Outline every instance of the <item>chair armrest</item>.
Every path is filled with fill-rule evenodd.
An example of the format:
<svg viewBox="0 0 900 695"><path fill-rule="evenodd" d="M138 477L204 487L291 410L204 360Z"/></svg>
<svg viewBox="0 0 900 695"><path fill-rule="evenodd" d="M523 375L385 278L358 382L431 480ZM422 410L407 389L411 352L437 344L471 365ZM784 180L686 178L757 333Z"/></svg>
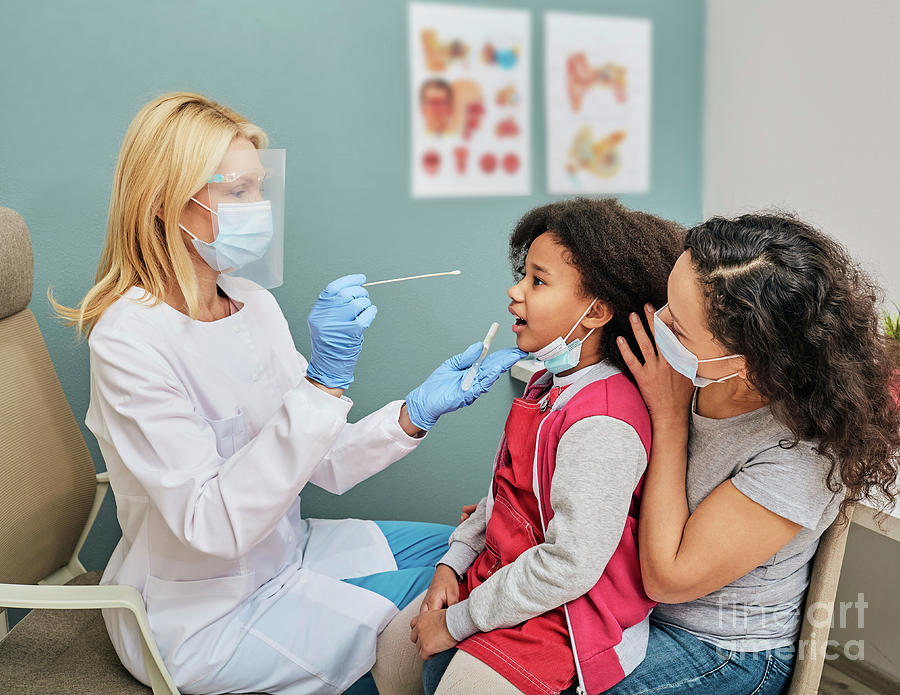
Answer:
<svg viewBox="0 0 900 695"><path fill-rule="evenodd" d="M106 470L96 474L96 486L93 504L83 530L77 542L71 559L68 564L73 577L86 571L79 559L80 553L96 519L106 494L110 486L109 479L109 474Z"/></svg>
<svg viewBox="0 0 900 695"><path fill-rule="evenodd" d="M142 598L139 592L131 586L120 585L89 586L0 584L0 607L6 608L45 609L93 609L116 608L128 610L134 615L139 628L146 670L154 695L180 695L164 664L153 637Z"/></svg>
<svg viewBox="0 0 900 695"><path fill-rule="evenodd" d="M0 605L9 608L82 609L124 608L146 618L146 614L141 596L133 587L122 585L89 586L0 584Z"/></svg>

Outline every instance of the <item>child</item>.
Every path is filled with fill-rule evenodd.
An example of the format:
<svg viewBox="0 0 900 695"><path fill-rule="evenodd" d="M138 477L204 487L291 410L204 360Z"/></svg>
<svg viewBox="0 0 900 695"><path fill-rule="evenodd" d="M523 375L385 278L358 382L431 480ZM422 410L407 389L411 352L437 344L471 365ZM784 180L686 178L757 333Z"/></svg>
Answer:
<svg viewBox="0 0 900 695"><path fill-rule="evenodd" d="M508 290L517 346L543 359L547 371L539 372L512 406L495 461L490 489L473 514L456 529L412 626L411 638L425 662L422 679L427 693L498 693L557 694L578 683L590 695L606 690L627 675L645 656L651 602L643 592L637 550L637 517L642 479L650 448L650 418L614 343L619 335L634 339L628 318L648 301L659 307L666 302L666 279L681 250L681 229L668 221L626 209L614 200L579 199L548 204L524 215L511 236L510 256L520 281ZM384 662L375 672L383 695L395 690L378 679L390 664ZM409 657L400 668L415 669Z"/></svg>

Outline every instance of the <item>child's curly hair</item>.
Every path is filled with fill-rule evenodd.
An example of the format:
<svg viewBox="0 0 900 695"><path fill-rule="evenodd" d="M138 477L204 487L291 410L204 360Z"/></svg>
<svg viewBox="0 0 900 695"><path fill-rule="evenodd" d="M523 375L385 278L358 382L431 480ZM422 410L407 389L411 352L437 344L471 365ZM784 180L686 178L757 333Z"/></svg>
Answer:
<svg viewBox="0 0 900 695"><path fill-rule="evenodd" d="M842 515L850 503L871 498L875 490L888 500L895 500L900 448L900 413L890 393L892 366L881 329L878 309L879 289L836 241L790 215L779 214L747 214L733 219L715 217L687 232L685 242L706 300L706 314L712 334L728 351L745 356L749 381L770 403L776 418L790 429L795 438L814 442L819 452L831 462L828 480L831 491L838 492L842 482L848 495L841 506Z"/></svg>
<svg viewBox="0 0 900 695"><path fill-rule="evenodd" d="M668 277L677 259L683 251L683 229L677 224L650 214L630 210L613 199L593 199L581 197L548 204L531 210L521 218L510 237L510 260L517 280L524 276L525 259L532 242L543 233L551 233L568 251L568 261L580 272L584 294L604 302L613 314L613 318L602 328L600 342L601 357L609 361L631 378L615 341L618 336L625 336L634 354L641 355L629 322L629 314L636 311L648 332L643 307L648 302L658 308L666 303Z"/></svg>

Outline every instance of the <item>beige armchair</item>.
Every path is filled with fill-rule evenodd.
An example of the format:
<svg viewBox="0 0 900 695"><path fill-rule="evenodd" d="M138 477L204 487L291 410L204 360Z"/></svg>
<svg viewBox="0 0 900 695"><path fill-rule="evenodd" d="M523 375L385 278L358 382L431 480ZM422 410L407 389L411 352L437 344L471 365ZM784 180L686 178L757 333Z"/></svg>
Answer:
<svg viewBox="0 0 900 695"><path fill-rule="evenodd" d="M829 638L830 624L844 556L849 528L853 512L851 508L847 521L842 523L840 517L826 530L821 539L814 561L805 604L797 660L787 695L814 695L818 692ZM817 610L809 610L812 605Z"/></svg>
<svg viewBox="0 0 900 695"><path fill-rule="evenodd" d="M116 608L133 612L140 630L145 661L154 695L174 695L178 693L156 647L140 593L128 586L98 586L99 572L87 573L77 558L109 486L107 473L95 474L92 460L64 395L32 311L27 308L32 293L33 265L30 237L23 219L7 207L0 210L0 448L0 594L0 692L21 695L59 693L148 694L148 689L130 676L117 659L98 608ZM41 608L29 614L7 634L6 608Z"/></svg>

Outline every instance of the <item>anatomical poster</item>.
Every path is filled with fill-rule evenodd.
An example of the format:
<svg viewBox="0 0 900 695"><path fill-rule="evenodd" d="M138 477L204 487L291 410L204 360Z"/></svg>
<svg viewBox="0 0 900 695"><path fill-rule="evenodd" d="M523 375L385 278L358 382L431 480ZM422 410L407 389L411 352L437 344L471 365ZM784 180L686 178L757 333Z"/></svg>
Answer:
<svg viewBox="0 0 900 695"><path fill-rule="evenodd" d="M508 195L528 195L530 191L530 14L526 11L412 2L409 6L409 54L411 85L411 185L413 197Z"/></svg>
<svg viewBox="0 0 900 695"><path fill-rule="evenodd" d="M645 193L649 187L651 77L651 24L649 20L592 15L548 12L545 17L545 92L546 96L548 192L552 194L590 193Z"/></svg>

